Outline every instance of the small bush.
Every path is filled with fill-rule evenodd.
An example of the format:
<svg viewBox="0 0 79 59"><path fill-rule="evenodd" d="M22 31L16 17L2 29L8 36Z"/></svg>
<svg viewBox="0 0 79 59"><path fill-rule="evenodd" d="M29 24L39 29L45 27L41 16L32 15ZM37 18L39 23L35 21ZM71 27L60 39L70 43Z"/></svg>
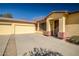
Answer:
<svg viewBox="0 0 79 59"><path fill-rule="evenodd" d="M72 43L79 44L79 36L73 36L69 38L71 39L67 40Z"/></svg>
<svg viewBox="0 0 79 59"><path fill-rule="evenodd" d="M63 55L57 52L55 52L48 50L40 48L34 48L33 51L29 51L29 54L31 56L63 56ZM25 53L24 56L28 54L28 53Z"/></svg>

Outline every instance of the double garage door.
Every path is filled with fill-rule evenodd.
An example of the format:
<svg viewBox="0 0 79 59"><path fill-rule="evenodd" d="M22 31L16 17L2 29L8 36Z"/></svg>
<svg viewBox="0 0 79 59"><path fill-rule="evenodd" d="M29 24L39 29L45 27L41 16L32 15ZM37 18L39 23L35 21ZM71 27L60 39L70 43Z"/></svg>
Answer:
<svg viewBox="0 0 79 59"><path fill-rule="evenodd" d="M6 35L11 34L13 29L14 29L14 33L17 34L24 34L35 33L35 26L33 25L17 25L13 28L12 29L11 24L0 24L0 35Z"/></svg>

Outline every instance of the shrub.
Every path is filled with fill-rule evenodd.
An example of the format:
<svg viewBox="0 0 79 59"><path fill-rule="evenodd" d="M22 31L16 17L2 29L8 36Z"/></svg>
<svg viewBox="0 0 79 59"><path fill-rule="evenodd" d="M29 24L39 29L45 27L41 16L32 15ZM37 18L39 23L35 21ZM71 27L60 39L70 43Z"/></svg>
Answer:
<svg viewBox="0 0 79 59"><path fill-rule="evenodd" d="M79 44L79 36L73 36L69 38L71 39L67 40L72 43Z"/></svg>
<svg viewBox="0 0 79 59"><path fill-rule="evenodd" d="M63 55L57 52L55 52L48 50L40 48L34 48L33 51L29 51L29 54L31 56L63 56ZM24 56L28 54L28 53L25 53Z"/></svg>

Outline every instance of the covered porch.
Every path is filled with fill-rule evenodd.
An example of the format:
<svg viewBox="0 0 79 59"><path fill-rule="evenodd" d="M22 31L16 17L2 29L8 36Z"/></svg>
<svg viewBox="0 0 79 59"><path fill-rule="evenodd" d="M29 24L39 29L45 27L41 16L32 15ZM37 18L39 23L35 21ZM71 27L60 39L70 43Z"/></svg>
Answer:
<svg viewBox="0 0 79 59"><path fill-rule="evenodd" d="M57 18L53 18L51 17L50 19L50 17L45 20L44 20L37 22L37 31L41 31L42 33L43 34L47 36L53 36L63 39L65 38L65 27L66 23L65 25L66 17L62 16L64 17Z"/></svg>

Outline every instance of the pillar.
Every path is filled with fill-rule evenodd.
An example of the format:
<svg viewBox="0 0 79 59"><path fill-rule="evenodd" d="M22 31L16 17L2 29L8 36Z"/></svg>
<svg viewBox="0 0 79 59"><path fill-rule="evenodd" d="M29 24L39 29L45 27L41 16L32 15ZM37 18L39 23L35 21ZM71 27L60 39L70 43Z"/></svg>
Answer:
<svg viewBox="0 0 79 59"><path fill-rule="evenodd" d="M37 31L41 30L39 28L39 22L37 22Z"/></svg>
<svg viewBox="0 0 79 59"><path fill-rule="evenodd" d="M54 36L54 22L53 20L52 25L53 31L52 29L53 32L52 33Z"/></svg>
<svg viewBox="0 0 79 59"><path fill-rule="evenodd" d="M51 30L50 23L50 19L47 19L46 22L46 35L49 36L51 35Z"/></svg>
<svg viewBox="0 0 79 59"><path fill-rule="evenodd" d="M65 39L65 21L66 19L67 18L63 17L59 19L59 28L58 37L62 39Z"/></svg>
<svg viewBox="0 0 79 59"><path fill-rule="evenodd" d="M12 29L11 27L12 31L12 35L15 34L15 25L16 24L12 23Z"/></svg>

